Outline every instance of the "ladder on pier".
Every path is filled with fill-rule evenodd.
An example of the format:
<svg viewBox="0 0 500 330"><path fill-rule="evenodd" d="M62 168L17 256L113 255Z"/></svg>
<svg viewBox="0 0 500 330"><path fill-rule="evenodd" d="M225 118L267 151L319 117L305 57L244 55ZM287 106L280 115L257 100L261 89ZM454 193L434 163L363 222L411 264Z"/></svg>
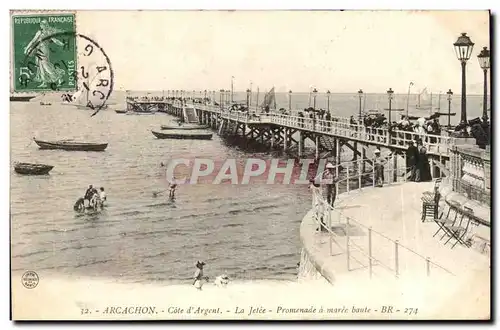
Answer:
<svg viewBox="0 0 500 330"><path fill-rule="evenodd" d="M195 108L193 107L183 107L183 116L186 123L198 123L198 119Z"/></svg>

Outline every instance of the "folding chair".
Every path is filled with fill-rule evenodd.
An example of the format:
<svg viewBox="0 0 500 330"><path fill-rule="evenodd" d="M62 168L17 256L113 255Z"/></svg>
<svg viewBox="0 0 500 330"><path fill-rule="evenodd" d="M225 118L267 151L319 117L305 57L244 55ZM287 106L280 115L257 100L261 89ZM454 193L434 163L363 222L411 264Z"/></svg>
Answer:
<svg viewBox="0 0 500 330"><path fill-rule="evenodd" d="M449 201L448 204L448 211L445 218L443 220L442 217L444 213L445 212L442 212L439 218L435 218L434 221L438 224L439 228L438 229L433 236L434 237L442 230L444 231L444 235L439 239L441 240L448 234L450 234L447 229L446 226L453 226L455 223L458 217L461 207L458 203L453 201ZM453 211L455 214L453 219L450 218L450 213Z"/></svg>
<svg viewBox="0 0 500 330"><path fill-rule="evenodd" d="M439 202L441 198L439 191L439 186L440 178L438 183L436 179L436 181L433 192L424 192L422 198L421 197L422 203L422 215L421 219L423 223L429 215L434 219L438 218L438 214Z"/></svg>
<svg viewBox="0 0 500 330"><path fill-rule="evenodd" d="M470 208L464 206L462 212L462 216L458 226L453 225L449 226L445 226L449 233L450 233L450 237L448 239L444 244L445 246L452 238L456 238L456 242L452 247L453 249L458 242L465 246L468 246L468 243L463 240L468 230L471 221L473 217L473 210ZM464 223L464 219L467 219L465 227L461 225Z"/></svg>

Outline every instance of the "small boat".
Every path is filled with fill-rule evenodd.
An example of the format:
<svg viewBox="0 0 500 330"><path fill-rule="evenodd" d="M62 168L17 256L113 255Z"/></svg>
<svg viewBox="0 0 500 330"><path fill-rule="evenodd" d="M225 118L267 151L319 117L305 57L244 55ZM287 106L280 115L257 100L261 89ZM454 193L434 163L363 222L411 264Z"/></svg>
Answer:
<svg viewBox="0 0 500 330"><path fill-rule="evenodd" d="M174 130L172 129L181 130L190 130L203 129L207 129L210 127L207 125L187 124L183 124L181 125L161 125L161 129L164 130Z"/></svg>
<svg viewBox="0 0 500 330"><path fill-rule="evenodd" d="M76 142L69 140L47 141L43 141L33 138L36 144L42 149L56 149L70 151L104 151L107 147L109 143L96 143Z"/></svg>
<svg viewBox="0 0 500 330"><path fill-rule="evenodd" d="M42 164L16 162L14 165L14 169L16 173L20 174L31 175L45 175L49 173L53 168L54 166Z"/></svg>
<svg viewBox="0 0 500 330"><path fill-rule="evenodd" d="M211 140L212 138L212 133L183 133L179 132L163 133L152 131L152 134L159 139L188 139L207 140Z"/></svg>
<svg viewBox="0 0 500 330"><path fill-rule="evenodd" d="M48 106L53 105L51 103L47 102L40 102L40 105L43 106Z"/></svg>
<svg viewBox="0 0 500 330"><path fill-rule="evenodd" d="M122 114L127 113L127 110L115 110L116 113Z"/></svg>

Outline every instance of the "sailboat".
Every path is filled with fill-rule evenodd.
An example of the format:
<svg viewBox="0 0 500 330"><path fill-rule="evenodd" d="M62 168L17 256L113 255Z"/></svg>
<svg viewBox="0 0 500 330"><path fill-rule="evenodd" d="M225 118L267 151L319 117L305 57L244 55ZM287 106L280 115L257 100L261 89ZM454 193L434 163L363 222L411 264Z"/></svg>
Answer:
<svg viewBox="0 0 500 330"><path fill-rule="evenodd" d="M273 86L272 89L268 92L265 94L264 99L260 107L263 109L269 108L271 111L271 109L276 110L276 102L275 89Z"/></svg>
<svg viewBox="0 0 500 330"><path fill-rule="evenodd" d="M85 82L79 90L72 95L65 94L70 97L65 98L63 102L64 105L69 105L74 106L78 109L85 110L93 110L89 105L89 96L91 85L96 78L97 74L89 85L88 77ZM107 104L103 104L101 109L107 109Z"/></svg>
<svg viewBox="0 0 500 330"><path fill-rule="evenodd" d="M418 98L418 104L416 105L416 109L419 110L426 110L431 109L432 111L432 93L429 94L429 93L426 87L419 93Z"/></svg>

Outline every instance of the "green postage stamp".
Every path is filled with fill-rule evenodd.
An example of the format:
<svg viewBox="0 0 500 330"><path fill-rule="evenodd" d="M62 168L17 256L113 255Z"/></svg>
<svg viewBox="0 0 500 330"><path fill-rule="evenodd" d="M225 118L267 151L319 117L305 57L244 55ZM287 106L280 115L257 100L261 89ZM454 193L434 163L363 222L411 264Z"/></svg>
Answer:
<svg viewBox="0 0 500 330"><path fill-rule="evenodd" d="M74 91L77 87L75 72L77 56L75 37L75 13L41 13L28 15L11 15L12 33L12 69L11 78L13 92Z"/></svg>

